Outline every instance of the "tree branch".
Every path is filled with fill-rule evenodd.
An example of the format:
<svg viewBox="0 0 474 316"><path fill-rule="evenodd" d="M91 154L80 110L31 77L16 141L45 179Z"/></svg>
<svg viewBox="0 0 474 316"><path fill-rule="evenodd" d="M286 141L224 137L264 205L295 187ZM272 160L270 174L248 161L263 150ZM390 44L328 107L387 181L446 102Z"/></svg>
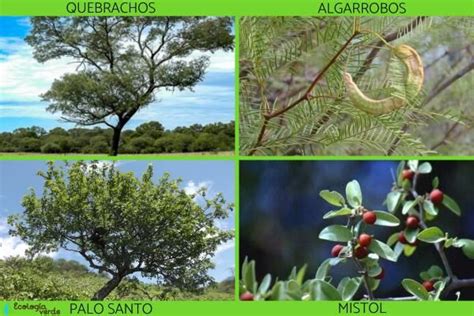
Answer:
<svg viewBox="0 0 474 316"><path fill-rule="evenodd" d="M375 298L373 292L370 287L368 280L368 274L367 272L358 261L357 259L353 257L353 260L355 264L359 270L362 275L362 280L364 284L369 300L374 300Z"/></svg>
<svg viewBox="0 0 474 316"><path fill-rule="evenodd" d="M459 124L459 122L457 122L451 126L447 131L443 138L438 142L431 147L432 151L433 150L442 145L447 141L452 133Z"/></svg>
<svg viewBox="0 0 474 316"><path fill-rule="evenodd" d="M459 71L453 76L431 92L425 101L423 105L427 104L434 98L459 79L474 69L474 62L472 62Z"/></svg>
<svg viewBox="0 0 474 316"><path fill-rule="evenodd" d="M474 69L474 62L471 63L459 71L452 77L439 86L438 88L431 92L425 101L422 106L426 105L432 100L439 94L455 82ZM390 147L387 151L387 156L392 156L395 151L401 139L399 136L393 142ZM402 128L402 132L406 132L410 124L405 123Z"/></svg>
<svg viewBox="0 0 474 316"><path fill-rule="evenodd" d="M386 35L384 38L385 42L391 42L405 35L410 32L422 23L427 17L425 16L419 16L421 17L416 17L413 21L406 26L396 31ZM384 41L380 40L374 45L377 46L370 51L370 52L367 56L358 72L354 76L354 81L357 82L364 74L368 70L378 54L380 50L380 47L384 46Z"/></svg>
<svg viewBox="0 0 474 316"><path fill-rule="evenodd" d="M359 33L358 31L354 31L352 35L319 73L314 79L303 95L299 98L286 107L272 113L262 113L264 120L256 142L253 148L250 150L249 155L253 155L261 144L265 131L268 125L268 121L273 118L277 117L283 114L305 101L309 100L310 94L319 81L322 79L325 74L329 69L336 61L342 53Z"/></svg>

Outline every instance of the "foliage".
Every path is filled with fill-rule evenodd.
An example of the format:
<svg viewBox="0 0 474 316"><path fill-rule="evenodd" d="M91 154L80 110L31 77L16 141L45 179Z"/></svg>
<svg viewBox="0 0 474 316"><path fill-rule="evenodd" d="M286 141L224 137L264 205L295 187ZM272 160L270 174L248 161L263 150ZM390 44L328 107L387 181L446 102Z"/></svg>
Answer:
<svg viewBox="0 0 474 316"><path fill-rule="evenodd" d="M167 130L158 122L151 121L140 125L134 130L125 130L122 134L121 146L118 152L127 154L148 153L176 153L210 151L232 151L234 147L234 122L224 123L214 123L206 125L195 124L188 127L178 127L172 130ZM79 153L90 154L105 153L109 151L111 134L110 130L96 127L92 129L75 128L68 130L60 128L54 128L48 132L40 127L33 126L29 128L20 128L13 131L0 133L0 152L16 152L67 153Z"/></svg>
<svg viewBox="0 0 474 316"><path fill-rule="evenodd" d="M468 154L472 152L474 113L470 104L473 97L471 88L473 63L470 54L473 29L471 19L459 17L338 17L245 17L241 19L240 48L240 148L243 155L389 155ZM425 72L424 89L419 95L407 97L408 105L387 114L375 115L359 110L347 96L342 73L348 72L362 91L374 100L399 95L405 88L407 71L402 62L394 56L393 47L407 43L421 55Z"/></svg>
<svg viewBox="0 0 474 316"><path fill-rule="evenodd" d="M409 299L416 300L439 300L451 291L465 287L474 287L474 279L459 280L454 274L445 251L451 247L461 248L467 257L474 260L474 240L455 237L436 226L427 225L446 211L450 211L460 217L461 209L454 199L445 194L441 201L434 200L432 192L440 188L439 178L434 178L432 191L426 193L417 191L417 182L419 178L432 172L432 168L429 162L420 163L413 160L399 164L392 188L385 201L388 211L368 210L364 204L362 191L358 182L354 180L347 183L345 196L335 191L324 190L320 192L321 198L336 208L323 215L323 219L342 218L345 225L328 225L319 234L320 239L339 243L339 250L322 262L313 278L305 279L306 265L299 269L294 267L287 280L275 280L272 286L272 276L268 273L259 284L256 278L255 261L250 261L246 258L242 265L240 287L241 294L251 293L254 300L352 300L357 293L365 292L364 298L371 300L376 299L375 292L384 277L384 271L381 263L382 259L397 262L400 255L411 256L418 248L420 242L433 245L440 257L444 270L434 264L420 274L420 280L432 283L433 291L415 280L405 279L401 281L401 286L412 295ZM401 220L406 223L403 229L392 234L386 243L369 234L372 224L368 224L364 219L366 213L376 214L374 225L389 227L399 227ZM343 264L354 264L358 272L358 276L346 276L336 284L330 274L331 268ZM368 245L361 245L361 235L371 236ZM415 217L416 221L408 224Z"/></svg>
<svg viewBox="0 0 474 316"><path fill-rule="evenodd" d="M11 257L0 261L0 300L89 300L93 295L108 279L106 275L92 272L76 261L60 259L54 260L48 257L38 257L33 260L16 257ZM184 292L177 289L169 290L153 284L144 283L135 278L127 278L107 297L111 300L232 300L234 296L233 286L230 290L227 285L234 280L220 282L216 285L208 287L201 293Z"/></svg>
<svg viewBox="0 0 474 316"><path fill-rule="evenodd" d="M69 58L78 64L76 73L68 73L54 81L50 89L42 95L43 100L49 102L48 111L53 113L60 112L63 120L85 126L104 124L112 128L111 153L117 156L122 129L137 112L155 101L155 93L165 90L169 91L190 89L202 80L209 63L209 57L203 53L215 52L220 49L233 50L232 19L227 17L31 17L32 28L25 41L33 47L33 56L40 62L61 58Z"/></svg>
<svg viewBox="0 0 474 316"><path fill-rule="evenodd" d="M38 173L44 180L43 194L39 196L33 191L24 196L22 205L25 209L23 213L10 216L8 220L13 227L10 232L12 236L18 236L29 245L27 253L31 256L41 253L55 251L61 248L79 254L88 262L90 267L111 276L110 280L94 294L94 299L103 299L129 275L140 272L142 276L156 279L161 286L199 292L214 282L207 272L213 265L211 259L218 245L232 238L233 232L220 230L216 225L216 221L226 218L231 207L219 193L212 199L205 197L207 189L203 188L193 197L180 188L180 180L173 180L165 173L157 182L153 182L153 167L149 166L140 180L131 173L121 173L114 166L95 162L87 163L80 161L62 168L49 163L47 171Z"/></svg>

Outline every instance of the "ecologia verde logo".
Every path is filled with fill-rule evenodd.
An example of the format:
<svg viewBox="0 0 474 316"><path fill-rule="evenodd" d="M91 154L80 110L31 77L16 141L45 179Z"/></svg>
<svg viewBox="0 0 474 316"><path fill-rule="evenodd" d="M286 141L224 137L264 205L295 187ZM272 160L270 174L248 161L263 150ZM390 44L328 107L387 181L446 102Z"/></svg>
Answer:
<svg viewBox="0 0 474 316"><path fill-rule="evenodd" d="M19 311L23 315L60 315L61 311L55 307L48 307L44 304L40 303L18 302L14 302L12 307L12 311ZM10 307L7 303L4 308L4 315L9 316Z"/></svg>

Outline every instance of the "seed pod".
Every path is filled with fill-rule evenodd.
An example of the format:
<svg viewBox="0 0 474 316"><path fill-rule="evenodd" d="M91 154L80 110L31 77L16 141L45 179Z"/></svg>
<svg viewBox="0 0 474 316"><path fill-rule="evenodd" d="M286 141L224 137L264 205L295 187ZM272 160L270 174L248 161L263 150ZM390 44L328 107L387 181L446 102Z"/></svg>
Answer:
<svg viewBox="0 0 474 316"><path fill-rule="evenodd" d="M353 105L361 110L370 114L377 115L387 114L404 106L407 104L407 99L410 99L416 96L420 91L422 87L424 78L424 71L421 59L416 50L407 45L401 45L393 48L394 55L402 61L406 68L407 72L407 76L405 86L405 99L398 96L393 96L378 100L367 97L358 87L353 81L351 75L348 73L343 73L343 78L347 92L347 94Z"/></svg>

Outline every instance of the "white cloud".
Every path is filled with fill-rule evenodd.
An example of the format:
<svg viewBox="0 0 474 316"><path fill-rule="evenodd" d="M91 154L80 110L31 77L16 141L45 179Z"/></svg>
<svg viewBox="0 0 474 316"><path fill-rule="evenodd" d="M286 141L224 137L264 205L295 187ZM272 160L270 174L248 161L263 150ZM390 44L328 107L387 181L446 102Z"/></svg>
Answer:
<svg viewBox="0 0 474 316"><path fill-rule="evenodd" d="M42 64L38 63L33 57L32 48L24 42L21 38L8 37L4 37L0 39L0 50L4 52L0 57L0 72L2 75L0 79L0 90L2 94L2 100L7 101L23 102L28 101L40 101L39 95L47 91L54 79L59 78L65 73L75 71L77 65L72 63L70 59L52 60Z"/></svg>
<svg viewBox="0 0 474 316"><path fill-rule="evenodd" d="M192 181L188 181L188 182L184 188L186 194L191 195L196 194L199 190L203 188L207 188L209 191L213 183L210 181L204 181L197 183L191 180Z"/></svg>
<svg viewBox="0 0 474 316"><path fill-rule="evenodd" d="M208 69L208 71L219 72L234 72L235 66L235 57L234 52L230 52L218 51L211 55L210 56L210 65ZM194 57L194 53L190 55L192 56L190 57ZM195 55L198 56L198 54Z"/></svg>
<svg viewBox="0 0 474 316"><path fill-rule="evenodd" d="M37 62L33 57L33 49L20 38L16 37L0 37L0 72L2 75L0 79L0 89L3 100L20 102L29 101L40 101L39 95L47 91L54 80L60 78L63 74L76 71L77 63L73 63L71 58L63 58L49 61L42 64ZM233 52L227 52L219 51L210 56L212 61L207 71L216 72L234 72L234 56ZM164 92L160 94L165 96L171 96L172 92ZM220 93L213 86L212 89L212 93ZM201 89L201 92L208 92ZM196 56L201 55L196 52Z"/></svg>
<svg viewBox="0 0 474 316"><path fill-rule="evenodd" d="M27 244L22 241L17 237L0 237L0 259L2 259L13 256L25 256L25 252L28 248Z"/></svg>
<svg viewBox="0 0 474 316"><path fill-rule="evenodd" d="M20 256L25 257L25 251L30 247L18 237L8 236L8 232L10 228L7 222L7 218L0 218L0 259L2 259L13 256ZM42 255L46 255L52 257L56 257L58 252L51 252L49 253L41 253Z"/></svg>
<svg viewBox="0 0 474 316"><path fill-rule="evenodd" d="M235 247L235 242L233 238L232 240L230 240L225 243L218 246L215 253L215 256L230 249L234 249Z"/></svg>

